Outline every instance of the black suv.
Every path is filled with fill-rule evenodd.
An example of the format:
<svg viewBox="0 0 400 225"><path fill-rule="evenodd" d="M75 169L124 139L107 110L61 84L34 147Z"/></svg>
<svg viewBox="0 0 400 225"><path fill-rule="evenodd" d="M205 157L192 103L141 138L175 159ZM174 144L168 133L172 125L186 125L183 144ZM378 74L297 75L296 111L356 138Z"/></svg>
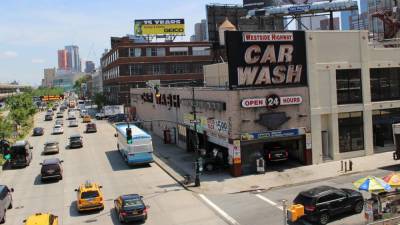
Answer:
<svg viewBox="0 0 400 225"><path fill-rule="evenodd" d="M41 179L42 183L44 180L53 179L55 179L62 180L63 176L63 174L62 176L63 170L61 164L64 161L57 158L49 158L51 159L46 159L41 163L39 164L42 166L41 171Z"/></svg>
<svg viewBox="0 0 400 225"><path fill-rule="evenodd" d="M320 224L327 224L329 221L331 216L335 216L344 214L350 212L361 213L363 209L364 203L363 197L361 193L357 191L349 189L340 189L328 186L319 186L300 193L297 196L294 200L294 204L300 204L304 206L305 219L306 219L312 222L316 222Z"/></svg>
<svg viewBox="0 0 400 225"><path fill-rule="evenodd" d="M0 185L0 223L5 223L6 217L6 212L7 210L12 208L12 201L13 203L11 192L15 191L13 189L12 187L11 189L4 185Z"/></svg>
<svg viewBox="0 0 400 225"><path fill-rule="evenodd" d="M76 135L71 135L69 138L69 148L79 148L83 147L83 143L82 136L78 135L80 134L74 134Z"/></svg>

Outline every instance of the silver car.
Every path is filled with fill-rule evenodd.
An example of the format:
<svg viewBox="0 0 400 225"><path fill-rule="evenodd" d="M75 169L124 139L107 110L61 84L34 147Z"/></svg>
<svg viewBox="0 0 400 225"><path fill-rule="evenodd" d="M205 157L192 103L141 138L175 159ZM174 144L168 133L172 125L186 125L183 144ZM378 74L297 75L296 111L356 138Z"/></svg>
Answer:
<svg viewBox="0 0 400 225"><path fill-rule="evenodd" d="M45 155L46 154L55 154L59 153L59 143L56 141L49 141L45 143L44 146L43 154Z"/></svg>
<svg viewBox="0 0 400 225"><path fill-rule="evenodd" d="M60 125L55 125L53 128L53 134L63 134L64 132L63 127Z"/></svg>
<svg viewBox="0 0 400 225"><path fill-rule="evenodd" d="M75 119L71 120L69 122L69 127L78 127L78 121Z"/></svg>

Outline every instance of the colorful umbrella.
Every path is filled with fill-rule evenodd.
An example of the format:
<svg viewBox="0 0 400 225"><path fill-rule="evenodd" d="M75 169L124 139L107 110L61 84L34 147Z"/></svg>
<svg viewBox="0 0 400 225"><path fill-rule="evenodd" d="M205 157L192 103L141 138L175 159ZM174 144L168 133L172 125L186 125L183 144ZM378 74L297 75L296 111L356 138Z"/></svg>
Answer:
<svg viewBox="0 0 400 225"><path fill-rule="evenodd" d="M373 176L368 176L364 178L362 178L354 182L353 185L360 190L362 190L370 192L374 192L389 191L392 189L390 185L381 179L377 177Z"/></svg>
<svg viewBox="0 0 400 225"><path fill-rule="evenodd" d="M400 174L398 173L392 173L388 175L383 178L383 180L391 186L394 187L400 187Z"/></svg>

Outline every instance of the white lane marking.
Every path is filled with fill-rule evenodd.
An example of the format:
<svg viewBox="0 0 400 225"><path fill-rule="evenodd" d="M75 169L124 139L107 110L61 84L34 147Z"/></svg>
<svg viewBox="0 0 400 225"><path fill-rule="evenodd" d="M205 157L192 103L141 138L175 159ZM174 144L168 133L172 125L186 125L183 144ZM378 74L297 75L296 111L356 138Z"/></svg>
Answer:
<svg viewBox="0 0 400 225"><path fill-rule="evenodd" d="M213 209L228 221L229 221L230 224L235 225L240 225L237 221L230 216L224 211L216 205L206 197L202 194L199 194L199 195L203 201L213 208Z"/></svg>
<svg viewBox="0 0 400 225"><path fill-rule="evenodd" d="M283 207L279 205L271 200L259 194L256 194L255 196L266 202L275 207L281 210L283 210Z"/></svg>

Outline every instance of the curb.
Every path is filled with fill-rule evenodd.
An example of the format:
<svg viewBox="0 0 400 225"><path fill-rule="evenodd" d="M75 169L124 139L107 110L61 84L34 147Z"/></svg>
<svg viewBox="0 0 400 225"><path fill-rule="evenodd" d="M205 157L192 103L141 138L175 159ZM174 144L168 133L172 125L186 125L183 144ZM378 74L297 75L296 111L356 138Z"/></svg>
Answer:
<svg viewBox="0 0 400 225"><path fill-rule="evenodd" d="M154 162L166 173L180 185L186 190L191 191L187 185L185 185L182 181L185 179L180 174L176 172L164 161L166 159L162 159L163 157L159 155L160 154L153 151L154 157Z"/></svg>

